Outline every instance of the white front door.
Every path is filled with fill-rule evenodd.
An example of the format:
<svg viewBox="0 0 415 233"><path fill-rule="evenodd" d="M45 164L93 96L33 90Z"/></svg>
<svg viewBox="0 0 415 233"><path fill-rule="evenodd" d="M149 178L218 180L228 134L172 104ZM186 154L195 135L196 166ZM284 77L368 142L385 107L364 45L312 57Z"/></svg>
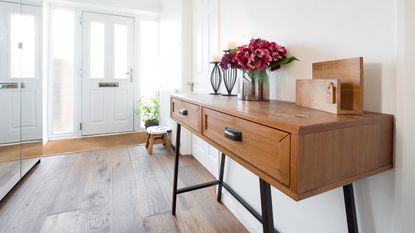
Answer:
<svg viewBox="0 0 415 233"><path fill-rule="evenodd" d="M83 47L82 60L82 135L90 135L116 133L133 131L134 114L133 110L134 106L133 64L134 56L134 19L129 17L83 12L82 15L82 28L83 35L82 43Z"/></svg>
<svg viewBox="0 0 415 233"><path fill-rule="evenodd" d="M193 60L193 80L194 88L193 92L198 93L210 93L212 91L209 79L212 66L209 62L212 55L219 52L219 4L218 0L212 0L208 1L204 0L195 0L193 7L193 45L194 49ZM192 155L215 176L218 174L218 159L219 151L195 135L192 135Z"/></svg>
<svg viewBox="0 0 415 233"><path fill-rule="evenodd" d="M0 84L0 105L3 111L0 115L0 144L4 144L13 143L21 141L27 141L42 140L42 71L41 67L42 57L41 39L42 33L42 11L41 7L31 6L25 6L20 13L20 4L0 2L0 52Z"/></svg>

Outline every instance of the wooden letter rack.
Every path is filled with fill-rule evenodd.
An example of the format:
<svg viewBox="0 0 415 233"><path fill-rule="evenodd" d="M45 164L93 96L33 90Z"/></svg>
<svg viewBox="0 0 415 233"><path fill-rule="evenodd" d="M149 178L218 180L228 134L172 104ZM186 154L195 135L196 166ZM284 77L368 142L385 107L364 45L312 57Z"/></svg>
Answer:
<svg viewBox="0 0 415 233"><path fill-rule="evenodd" d="M356 57L358 58L353 58L314 63L312 66L312 80L297 80L296 87L296 104L302 106L337 114L363 114L363 57Z"/></svg>

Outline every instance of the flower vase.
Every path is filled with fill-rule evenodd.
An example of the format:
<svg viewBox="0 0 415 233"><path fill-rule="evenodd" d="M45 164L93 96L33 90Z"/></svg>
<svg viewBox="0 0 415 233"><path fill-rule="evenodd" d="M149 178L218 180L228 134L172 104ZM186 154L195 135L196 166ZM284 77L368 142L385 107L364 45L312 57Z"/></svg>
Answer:
<svg viewBox="0 0 415 233"><path fill-rule="evenodd" d="M269 72L266 70L251 70L244 73L241 82L240 87L240 91L238 95L238 99L244 100L261 101L265 101L269 100Z"/></svg>

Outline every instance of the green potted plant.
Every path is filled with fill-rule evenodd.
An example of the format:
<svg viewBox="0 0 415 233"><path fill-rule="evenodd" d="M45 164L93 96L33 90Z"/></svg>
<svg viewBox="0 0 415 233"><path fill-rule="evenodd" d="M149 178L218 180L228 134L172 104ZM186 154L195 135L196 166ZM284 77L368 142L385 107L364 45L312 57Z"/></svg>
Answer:
<svg viewBox="0 0 415 233"><path fill-rule="evenodd" d="M138 103L138 106L135 112L136 115L140 115L141 117L142 122L144 122L145 128L147 128L151 126L157 126L159 125L160 115L160 95L159 91L157 91L154 97L146 98L141 97Z"/></svg>

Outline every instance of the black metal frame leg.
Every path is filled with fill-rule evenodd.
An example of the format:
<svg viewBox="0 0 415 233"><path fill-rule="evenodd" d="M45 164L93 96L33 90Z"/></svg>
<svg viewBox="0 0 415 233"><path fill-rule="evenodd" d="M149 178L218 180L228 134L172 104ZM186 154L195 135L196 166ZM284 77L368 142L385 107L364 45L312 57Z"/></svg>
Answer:
<svg viewBox="0 0 415 233"><path fill-rule="evenodd" d="M225 159L226 157L223 152L221 155L220 165L219 176L218 192L217 195L217 201L220 202L221 202L222 192L223 183L224 173Z"/></svg>
<svg viewBox="0 0 415 233"><path fill-rule="evenodd" d="M278 231L274 229L273 221L272 204L270 188L270 185L264 181L260 179L261 201L262 208L263 212L263 217L253 208L240 196L228 185L223 181L224 175L225 160L226 156L224 153L222 153L219 173L218 188L217 198L218 202L221 202L222 192L222 188L224 188L244 207L260 222L263 224L264 228L264 232L268 232L279 233ZM264 215L264 211L267 213Z"/></svg>
<svg viewBox="0 0 415 233"><path fill-rule="evenodd" d="M177 192L177 188L178 172L179 162L180 146L181 128L181 124L177 124L176 138L175 151L175 160L174 173L173 188L172 207L172 215L175 215L176 211Z"/></svg>
<svg viewBox="0 0 415 233"><path fill-rule="evenodd" d="M346 215L347 219L348 231L350 233L358 233L358 225L356 211L355 200L354 198L353 183L343 186L344 199L345 203Z"/></svg>
<svg viewBox="0 0 415 233"><path fill-rule="evenodd" d="M262 216L263 232L266 233L270 233L274 232L273 212L272 207L272 201L270 185L266 182L264 180L260 179L260 186L261 204Z"/></svg>

